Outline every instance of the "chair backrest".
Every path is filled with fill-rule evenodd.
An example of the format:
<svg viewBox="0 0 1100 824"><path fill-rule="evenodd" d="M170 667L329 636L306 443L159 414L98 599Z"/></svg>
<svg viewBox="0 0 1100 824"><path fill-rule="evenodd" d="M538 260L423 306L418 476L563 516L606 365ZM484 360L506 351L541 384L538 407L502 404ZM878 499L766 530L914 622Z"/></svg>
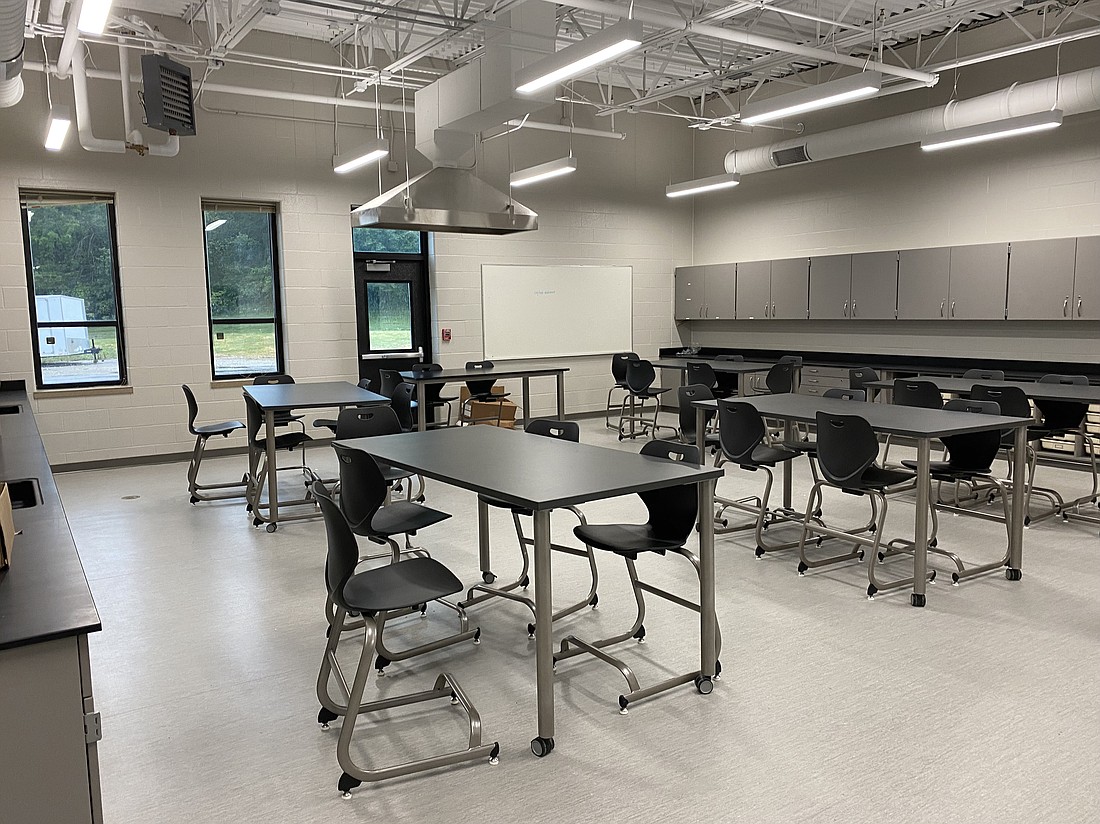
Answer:
<svg viewBox="0 0 1100 824"><path fill-rule="evenodd" d="M940 409L943 405L943 398L937 386L933 382L925 380L899 378L894 381L892 400L893 404L914 407Z"/></svg>
<svg viewBox="0 0 1100 824"><path fill-rule="evenodd" d="M249 395L245 394L244 399L246 411L246 427L247 441L250 446L259 447L259 433L264 421L264 417L262 411L257 403Z"/></svg>
<svg viewBox="0 0 1100 824"><path fill-rule="evenodd" d="M486 398L492 394L492 389L495 383L495 379L485 379L481 380L466 380L466 386L471 396L475 397ZM494 365L492 361L474 361L466 362L465 368L469 370L486 369L492 369Z"/></svg>
<svg viewBox="0 0 1100 824"><path fill-rule="evenodd" d="M743 355L737 354L721 354L723 355L718 355L713 359L721 361L744 362L745 359Z"/></svg>
<svg viewBox="0 0 1100 824"><path fill-rule="evenodd" d="M402 432L401 424L396 413L391 407L373 406L375 407L345 408L340 411L337 419L336 436L339 440L393 434Z"/></svg>
<svg viewBox="0 0 1100 824"><path fill-rule="evenodd" d="M1042 376L1039 380L1040 383L1052 383L1064 385L1088 385L1089 382L1087 377L1082 375L1072 375L1049 374Z"/></svg>
<svg viewBox="0 0 1100 824"><path fill-rule="evenodd" d="M383 474L372 456L360 450L350 448L339 443L332 443L339 462L340 494L340 508L351 530L357 534L373 535L371 524L373 517L384 502L387 492L387 483Z"/></svg>
<svg viewBox="0 0 1100 824"><path fill-rule="evenodd" d="M721 448L726 458L739 464L752 466L751 454L760 445L765 435L766 429L763 419L755 407L748 403L728 400L718 400L719 438Z"/></svg>
<svg viewBox="0 0 1100 824"><path fill-rule="evenodd" d="M255 377L252 385L295 384L294 378L287 374L269 374Z"/></svg>
<svg viewBox="0 0 1100 824"><path fill-rule="evenodd" d="M678 388L678 419L681 436L689 442L694 442L698 435L696 426L697 410L692 405L693 401L714 400L714 395L711 387L701 384L690 384ZM717 412L713 410L706 410L704 417L708 425Z"/></svg>
<svg viewBox="0 0 1100 824"><path fill-rule="evenodd" d="M877 372L872 367L858 367L849 370L849 387L852 389L859 389L866 390L866 384L873 381L878 381L880 378Z"/></svg>
<svg viewBox="0 0 1100 824"><path fill-rule="evenodd" d="M472 361L466 362L465 367L467 370L486 369L491 369L494 367L494 363L488 359L483 361Z"/></svg>
<svg viewBox="0 0 1100 824"><path fill-rule="evenodd" d="M878 455L879 443L869 423L862 417L855 415L840 415L817 411L816 418L818 462L823 475L831 484L843 488L854 485L864 473L874 462Z"/></svg>
<svg viewBox="0 0 1100 824"><path fill-rule="evenodd" d="M964 371L962 378L967 379L1000 381L1005 379L1005 374L1003 370L992 369L992 370L975 368Z"/></svg>
<svg viewBox="0 0 1100 824"><path fill-rule="evenodd" d="M198 436L194 426L198 414L198 406L196 398L193 392L189 386L185 384L180 388L182 388L188 408L188 431L193 435Z"/></svg>
<svg viewBox="0 0 1100 824"><path fill-rule="evenodd" d="M823 393L823 397L852 401L866 401L867 397L866 390L860 389L847 389L834 387L828 389Z"/></svg>
<svg viewBox="0 0 1100 824"><path fill-rule="evenodd" d="M415 371L432 373L444 371L442 365L437 363L419 362L413 367Z"/></svg>
<svg viewBox="0 0 1100 824"><path fill-rule="evenodd" d="M997 403L1001 414L1012 417L1032 417L1031 405L1023 389L1015 386L990 386L976 383L972 388L970 394L972 400L993 402Z"/></svg>
<svg viewBox="0 0 1100 824"><path fill-rule="evenodd" d="M803 365L803 360L802 356L797 356L787 355L782 357L776 362L783 364L783 363L790 364L796 369L800 369Z"/></svg>
<svg viewBox="0 0 1100 824"><path fill-rule="evenodd" d="M642 359L628 360L626 376L627 388L634 393L642 393L649 389L656 377L655 370L650 361Z"/></svg>
<svg viewBox="0 0 1100 824"><path fill-rule="evenodd" d="M359 551L355 537L346 519L322 481L316 479L311 486L311 492L318 503L325 523L327 539L327 552L325 568L325 578L327 591L334 602L343 609L349 609L343 595L343 590L348 580L352 576L359 561Z"/></svg>
<svg viewBox="0 0 1100 824"><path fill-rule="evenodd" d="M611 362L611 370L614 381L618 385L625 385L627 365L630 360L637 360L639 356L633 352L621 352L613 354Z"/></svg>
<svg viewBox="0 0 1100 824"><path fill-rule="evenodd" d="M656 537L684 544L691 535L698 517L698 494L695 484L686 484L638 493L649 513L648 523ZM652 440L645 443L640 451L640 455L665 460L697 464L699 459L698 450L696 446L667 441Z"/></svg>
<svg viewBox="0 0 1100 824"><path fill-rule="evenodd" d="M993 430L985 432L978 432L954 435L941 438L949 453L949 463L952 469L976 472L989 472L1001 446L1002 430ZM967 399L949 399L944 406L944 410L967 412L978 414L1001 415L1001 409L996 401Z"/></svg>
<svg viewBox="0 0 1100 824"><path fill-rule="evenodd" d="M524 430L528 434L575 442L580 442L580 426L574 421L565 421L543 418L529 421Z"/></svg>
<svg viewBox="0 0 1100 824"><path fill-rule="evenodd" d="M782 394L794 392L794 363L781 361L773 365L769 370L765 379L765 383L769 391L774 394Z"/></svg>
<svg viewBox="0 0 1100 824"><path fill-rule="evenodd" d="M1088 403L1084 402L1036 399L1035 404L1042 416L1042 427L1054 430L1076 430L1081 426L1088 411ZM1039 383L1067 385L1089 385L1088 377L1081 375L1071 375L1049 374L1040 378Z"/></svg>
<svg viewBox="0 0 1100 824"><path fill-rule="evenodd" d="M371 379L367 378L359 380L357 384L358 388L365 390L369 390L372 383Z"/></svg>
<svg viewBox="0 0 1100 824"><path fill-rule="evenodd" d="M403 381L403 379L397 370L380 369L379 374L380 378L379 393L385 397L392 398L394 391Z"/></svg>
<svg viewBox="0 0 1100 824"><path fill-rule="evenodd" d="M442 404L441 395L444 385L437 383L435 384L422 384L420 388L422 391L422 400L429 406ZM444 371L442 365L437 363L428 363L422 362L417 364L413 367L415 371L431 374ZM413 395L419 397L419 391Z"/></svg>
<svg viewBox="0 0 1100 824"><path fill-rule="evenodd" d="M396 414L401 426L404 431L412 431L416 426L412 408L412 398L415 388L413 384L402 382L396 386L391 397L391 408Z"/></svg>
<svg viewBox="0 0 1100 824"><path fill-rule="evenodd" d="M701 362L688 362L686 366L687 383L692 384L701 385L709 387L713 389L717 383L716 375L713 368L709 363Z"/></svg>

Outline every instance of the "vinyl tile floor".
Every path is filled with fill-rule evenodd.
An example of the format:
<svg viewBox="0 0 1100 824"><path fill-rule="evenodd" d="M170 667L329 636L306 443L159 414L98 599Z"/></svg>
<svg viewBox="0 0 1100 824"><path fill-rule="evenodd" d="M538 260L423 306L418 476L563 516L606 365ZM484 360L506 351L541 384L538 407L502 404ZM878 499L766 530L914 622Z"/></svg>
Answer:
<svg viewBox="0 0 1100 824"><path fill-rule="evenodd" d="M1096 525L1045 520L1025 532L1024 580L1010 583L998 572L950 586L949 564L932 559L941 572L924 609L910 608L907 591L867 600L864 564L846 563L798 577L793 550L755 559L751 531L717 538L717 610L723 633L723 676L709 697L687 685L618 713L617 697L626 684L616 670L585 655L560 664L556 675L556 751L542 760L528 751L535 729L534 662L526 609L499 599L471 608L471 622L484 630L482 644L465 643L396 664L367 684L367 697L428 688L441 669L454 673L482 713L485 735L503 748L499 766L479 762L359 788L348 801L337 792L336 730L318 729L315 681L325 642L324 529L320 520L286 523L274 535L252 527L240 501L187 505L184 463L58 474L58 483L104 627L91 640L94 689L105 732L99 751L106 824L478 820L486 821L643 822L1088 822L1100 821L1100 543ZM357 726L356 756L374 766L463 745L465 719L444 701L367 716ZM696 614L650 598L646 644L624 643L621 653L645 684L698 666ZM478 581L475 496L429 481L426 502L454 516L414 538L467 583ZM621 558L600 552L599 606L558 622L554 636L605 637L631 625L633 604ZM1003 551L1005 532L1001 524L947 515L941 519L941 543L976 561L993 560ZM386 633L395 647L454 630L454 614L434 604L425 617L393 621ZM682 557L652 557L638 562L643 577L692 597L697 591L692 568ZM519 573L519 555L507 513L492 513L494 570L502 581ZM584 560L555 555L554 586L557 606L582 598L589 584ZM584 506L589 521L645 520L641 501L632 496ZM825 515L839 522L865 519L865 500L827 492ZM729 468L718 489L731 498L757 493L763 475ZM911 536L914 512L911 495L891 500L886 534ZM238 478L245 458L233 455L204 462L204 482ZM590 420L583 422L582 441L612 448L637 449ZM1085 474L1041 468L1042 482L1071 489L1086 485ZM323 474L336 474L332 451L320 445L307 458ZM804 460L796 470L793 503L803 507L810 479ZM553 517L555 539L572 541L573 516L561 511ZM883 575L903 577L908 564L904 556L885 564ZM300 488L301 476L290 471L282 481L288 495ZM357 638L341 647L352 667ZM778 526L775 538L798 532Z"/></svg>

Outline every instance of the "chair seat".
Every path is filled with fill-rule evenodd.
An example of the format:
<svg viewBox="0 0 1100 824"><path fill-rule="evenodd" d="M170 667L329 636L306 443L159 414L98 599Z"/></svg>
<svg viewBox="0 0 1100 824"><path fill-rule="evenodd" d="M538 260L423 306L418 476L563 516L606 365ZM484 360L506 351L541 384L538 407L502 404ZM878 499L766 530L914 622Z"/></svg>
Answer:
<svg viewBox="0 0 1100 824"><path fill-rule="evenodd" d="M280 449L291 450L305 443L313 440L312 436L299 432L279 434L275 436L275 448ZM257 444L260 449L266 449L267 445L267 438L261 438L257 440Z"/></svg>
<svg viewBox="0 0 1100 824"><path fill-rule="evenodd" d="M881 490L887 487L906 482L915 478L915 473L906 471L886 469L873 465L871 465L858 480L844 485L843 489L860 490Z"/></svg>
<svg viewBox="0 0 1100 824"><path fill-rule="evenodd" d="M397 501L382 507L375 514L371 522L371 531L383 536L412 532L438 523L451 517L450 514L421 505L405 501Z"/></svg>
<svg viewBox="0 0 1100 824"><path fill-rule="evenodd" d="M638 552L657 552L662 554L667 551L681 548L684 544L675 540L662 538L656 535L649 524L589 524L576 527L573 531L575 536L584 543L595 548L613 552L627 557L636 558Z"/></svg>
<svg viewBox="0 0 1100 824"><path fill-rule="evenodd" d="M742 467L765 466L771 467L778 463L796 458L798 453L789 449L777 447L765 444L760 444L753 451L748 462L740 463Z"/></svg>
<svg viewBox="0 0 1100 824"><path fill-rule="evenodd" d="M459 592L463 589L461 581L446 567L434 559L417 557L362 572L351 576L344 586L343 595L348 606L358 611L370 613L408 608Z"/></svg>
<svg viewBox="0 0 1100 824"><path fill-rule="evenodd" d="M635 391L629 390L631 395L639 399L645 400L659 397L662 394L671 390L671 388L663 388L655 389L651 387L644 390Z"/></svg>
<svg viewBox="0 0 1100 824"><path fill-rule="evenodd" d="M1026 441L1031 442L1036 441L1048 436L1041 428L1034 426L1028 426L1026 429ZM1009 449L1013 448L1015 443L1015 430L1002 435L1001 442L1001 447Z"/></svg>
<svg viewBox="0 0 1100 824"><path fill-rule="evenodd" d="M964 468L953 466L949 461L932 461L929 465L929 471L932 478L938 480L962 480L989 473L992 467L976 468ZM913 470L917 470L917 461L904 458L901 462L903 466Z"/></svg>
<svg viewBox="0 0 1100 824"><path fill-rule="evenodd" d="M236 430L245 428L244 423L234 420L210 424L195 426L194 429L199 436L208 437L219 435L226 435Z"/></svg>
<svg viewBox="0 0 1100 824"><path fill-rule="evenodd" d="M802 454L816 455L818 446L816 441L785 441L780 445L785 449Z"/></svg>

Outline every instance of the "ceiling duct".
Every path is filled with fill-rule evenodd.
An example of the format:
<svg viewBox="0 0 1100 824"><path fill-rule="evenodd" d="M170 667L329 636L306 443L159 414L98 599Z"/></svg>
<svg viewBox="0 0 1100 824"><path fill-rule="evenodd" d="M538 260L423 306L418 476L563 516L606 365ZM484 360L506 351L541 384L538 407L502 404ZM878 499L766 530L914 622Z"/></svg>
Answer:
<svg viewBox="0 0 1100 824"><path fill-rule="evenodd" d="M24 92L24 84L21 75L23 67L24 45L24 23L27 10L27 0L0 0L0 108L13 106L21 100Z"/></svg>

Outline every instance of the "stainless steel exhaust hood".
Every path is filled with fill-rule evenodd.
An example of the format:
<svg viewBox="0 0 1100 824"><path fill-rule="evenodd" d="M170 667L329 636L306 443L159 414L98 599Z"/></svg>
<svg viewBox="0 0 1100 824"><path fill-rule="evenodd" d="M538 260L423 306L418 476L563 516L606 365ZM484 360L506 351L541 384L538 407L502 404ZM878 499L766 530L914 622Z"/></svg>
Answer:
<svg viewBox="0 0 1100 824"><path fill-rule="evenodd" d="M537 214L503 193L498 191L466 170L447 167L436 167L380 195L352 212L352 226L439 232L503 235L537 229Z"/></svg>

